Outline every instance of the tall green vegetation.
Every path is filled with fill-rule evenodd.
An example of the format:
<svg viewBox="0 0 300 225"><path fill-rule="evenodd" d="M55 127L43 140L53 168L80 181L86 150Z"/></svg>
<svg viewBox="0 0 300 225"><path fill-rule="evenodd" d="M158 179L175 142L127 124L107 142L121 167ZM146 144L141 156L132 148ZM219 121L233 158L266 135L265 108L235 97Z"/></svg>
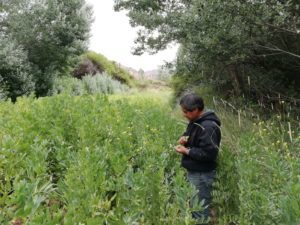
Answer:
<svg viewBox="0 0 300 225"><path fill-rule="evenodd" d="M54 0L47 0L43 1L37 0L13 0L11 1L1 1L0 10L0 46L4 46L0 51L1 60L0 69L0 82L1 88L8 92L8 97L15 101L18 96L25 94L34 90L37 96L45 96L51 88L55 77L63 73L68 70L69 65L73 62L75 57L81 54L86 48L86 43L89 34L91 19L91 8L87 6L84 0L66 0L62 1Z"/></svg>
<svg viewBox="0 0 300 225"><path fill-rule="evenodd" d="M62 94L62 93L74 96L78 95L89 94L94 94L99 93L108 94L123 93L129 90L129 87L121 83L105 73L98 73L94 75L86 75L81 79L70 77L65 77L56 79L54 83L53 89L51 94L55 95L56 94Z"/></svg>
<svg viewBox="0 0 300 225"><path fill-rule="evenodd" d="M266 121L259 119L258 115L253 118L252 109L238 109L226 101L215 100L213 105L223 122L222 129L223 136L222 145L219 158L218 181L216 183L214 193L214 200L215 208L218 213L218 224L222 225L227 224L241 224L245 225L258 224L272 225L277 224L283 225L288 224L294 225L299 224L300 212L299 180L300 162L299 158L300 138L299 134L300 128L298 122L283 114L274 115L272 118Z"/></svg>
<svg viewBox="0 0 300 225"><path fill-rule="evenodd" d="M173 146L186 126L168 105L166 101L168 95L159 98L153 94L149 96L143 95L95 95L73 96L61 95L37 99L24 97L15 104L8 102L0 102L0 146L1 150L0 165L0 223L5 225L12 224L109 224L130 224L193 225L189 200L194 192L185 179L184 169L180 167L180 156L175 151ZM219 163L218 174L213 193L218 225L238 224L245 225L261 224L268 225L298 225L300 216L300 176L300 165L299 154L300 142L298 121L288 120L279 115L267 121L249 119L250 110L235 109L229 104L215 99L213 106L222 120L222 142L219 154Z"/></svg>
<svg viewBox="0 0 300 225"><path fill-rule="evenodd" d="M231 0L227 1L217 0L179 0L173 1L115 0L115 10L128 10L128 15L132 26L139 27L136 49L135 53L140 54L146 51L154 52L166 48L169 43L176 42L181 44L176 62L176 73L174 81L174 86L178 95L185 89L195 85L211 85L220 93L238 96L244 95L252 99L261 99L267 96L277 96L279 92L288 93L293 96L300 96L298 87L300 83L299 75L300 61L300 5L298 0L282 1L277 0L263 1L258 0L244 1Z"/></svg>
<svg viewBox="0 0 300 225"><path fill-rule="evenodd" d="M179 167L180 156L175 153L172 145L184 128L175 122L169 115L170 109L164 101L153 96L145 98L138 96L106 96L102 95L73 97L61 95L37 99L29 98L20 98L16 104L5 102L0 103L0 145L1 149L0 168L0 223L4 225L13 224L30 224L34 225L51 224L125 224L145 224L173 225L192 224L188 201L195 192L184 180L184 173Z"/></svg>

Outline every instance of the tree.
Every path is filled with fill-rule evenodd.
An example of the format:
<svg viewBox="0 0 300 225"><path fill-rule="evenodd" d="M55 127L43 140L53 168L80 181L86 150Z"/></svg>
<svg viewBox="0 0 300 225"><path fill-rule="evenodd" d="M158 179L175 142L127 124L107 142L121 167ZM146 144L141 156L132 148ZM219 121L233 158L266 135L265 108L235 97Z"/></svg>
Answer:
<svg viewBox="0 0 300 225"><path fill-rule="evenodd" d="M27 55L27 59L33 71L33 78L35 85L35 92L37 96L43 96L47 95L52 86L55 76L62 74L67 71L74 58L82 53L86 48L86 43L89 37L90 26L92 19L91 12L91 8L87 6L84 0L66 0L62 1L56 0L12 0L2 2L0 14L2 15L0 23L4 25L1 31L3 36L8 36L19 46L20 46Z"/></svg>
<svg viewBox="0 0 300 225"><path fill-rule="evenodd" d="M138 71L138 75L139 79L144 80L145 78L145 71L143 69L139 69Z"/></svg>
<svg viewBox="0 0 300 225"><path fill-rule="evenodd" d="M165 65L163 66L159 66L157 78L158 78L158 80L166 81L170 81L172 77L173 73L172 68L169 66Z"/></svg>
<svg viewBox="0 0 300 225"><path fill-rule="evenodd" d="M175 77L183 77L187 82L187 86L199 81L212 84L219 90L234 90L232 94L239 94L244 93L255 98L258 92L272 92L273 87L279 91L285 91L287 87L300 85L300 80L298 74L300 63L300 18L299 1L295 0L286 1L274 0L261 1L255 0L248 1L236 0L225 1L219 0L168 0L164 1L158 0L151 1L143 0L115 0L115 10L127 10L131 25L140 28L136 42L135 54L140 54L146 51L158 51L164 49L169 43L178 42L181 46L176 65L177 69ZM248 76L256 86L251 86L251 92L247 86Z"/></svg>
<svg viewBox="0 0 300 225"><path fill-rule="evenodd" d="M1 38L0 41L0 85L2 94L2 98L6 97L11 98L12 101L15 102L17 97L19 96L28 94L34 90L34 84L33 79L31 73L31 68L29 62L28 64L27 56L23 49L14 42L6 38Z"/></svg>

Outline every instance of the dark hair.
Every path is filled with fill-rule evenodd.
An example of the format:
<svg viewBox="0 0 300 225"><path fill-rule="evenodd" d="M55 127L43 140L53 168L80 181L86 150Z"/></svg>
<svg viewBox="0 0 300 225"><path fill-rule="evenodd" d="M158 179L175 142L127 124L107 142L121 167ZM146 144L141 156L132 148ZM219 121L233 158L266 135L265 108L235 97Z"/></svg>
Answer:
<svg viewBox="0 0 300 225"><path fill-rule="evenodd" d="M192 93L191 94L187 94L182 97L180 101L180 106L186 110L191 111L198 109L202 111L204 108L204 102L202 98L196 94Z"/></svg>

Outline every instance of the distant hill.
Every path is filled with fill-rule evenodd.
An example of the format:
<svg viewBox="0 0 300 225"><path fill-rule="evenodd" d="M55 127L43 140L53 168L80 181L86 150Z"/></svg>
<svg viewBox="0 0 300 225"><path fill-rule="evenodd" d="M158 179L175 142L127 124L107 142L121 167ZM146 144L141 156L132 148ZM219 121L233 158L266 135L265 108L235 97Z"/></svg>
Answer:
<svg viewBox="0 0 300 225"><path fill-rule="evenodd" d="M158 75L159 77L159 70L157 69L153 69L155 70L150 70L145 72L145 76L149 79L153 80L157 80L159 79Z"/></svg>
<svg viewBox="0 0 300 225"><path fill-rule="evenodd" d="M128 71L134 78L139 80L141 79L154 80L158 80L159 72L159 70L157 69L150 70L146 71L144 71L141 69L139 70L119 64L121 68Z"/></svg>
<svg viewBox="0 0 300 225"><path fill-rule="evenodd" d="M133 68L129 67L119 64L119 67L127 71L128 71L128 73L134 77L136 79L140 79L139 76L139 75L138 71Z"/></svg>

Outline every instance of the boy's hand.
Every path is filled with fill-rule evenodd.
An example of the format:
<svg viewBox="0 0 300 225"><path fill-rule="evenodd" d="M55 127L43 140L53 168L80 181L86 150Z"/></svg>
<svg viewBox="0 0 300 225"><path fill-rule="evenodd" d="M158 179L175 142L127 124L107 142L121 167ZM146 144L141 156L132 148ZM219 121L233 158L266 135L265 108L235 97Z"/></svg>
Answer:
<svg viewBox="0 0 300 225"><path fill-rule="evenodd" d="M179 145L175 147L175 150L179 153L187 155L189 154L189 149L181 145Z"/></svg>
<svg viewBox="0 0 300 225"><path fill-rule="evenodd" d="M178 141L179 144L182 145L186 144L188 139L188 136L182 136Z"/></svg>

